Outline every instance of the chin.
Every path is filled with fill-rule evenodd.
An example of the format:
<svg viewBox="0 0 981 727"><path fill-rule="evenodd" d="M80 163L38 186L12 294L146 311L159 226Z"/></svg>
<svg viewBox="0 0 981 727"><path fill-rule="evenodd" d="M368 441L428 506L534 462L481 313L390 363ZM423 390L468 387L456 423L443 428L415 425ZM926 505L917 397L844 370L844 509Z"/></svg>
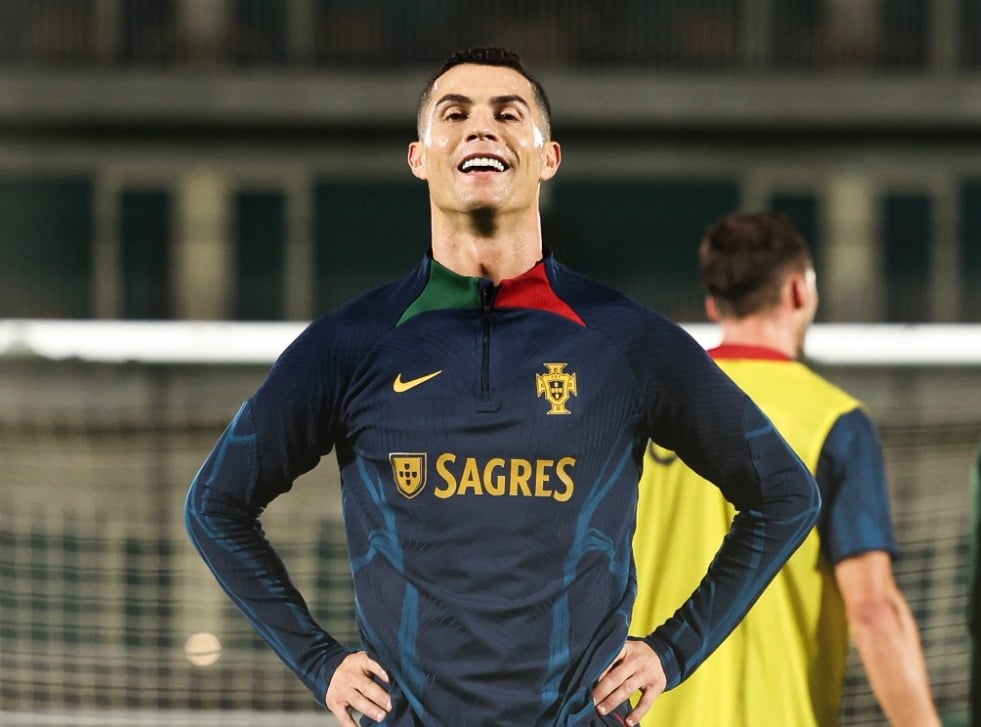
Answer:
<svg viewBox="0 0 981 727"><path fill-rule="evenodd" d="M484 215L495 214L501 210L497 204L486 202L479 202L469 205L466 210L468 214Z"/></svg>
<svg viewBox="0 0 981 727"><path fill-rule="evenodd" d="M462 209L467 212L474 212L480 210L492 210L496 211L501 209L506 197L491 190L469 190L469 193L464 193L458 198Z"/></svg>
<svg viewBox="0 0 981 727"><path fill-rule="evenodd" d="M502 210L501 207L496 201L484 200L468 200L462 207L462 211L466 214L473 216L485 217L498 215Z"/></svg>

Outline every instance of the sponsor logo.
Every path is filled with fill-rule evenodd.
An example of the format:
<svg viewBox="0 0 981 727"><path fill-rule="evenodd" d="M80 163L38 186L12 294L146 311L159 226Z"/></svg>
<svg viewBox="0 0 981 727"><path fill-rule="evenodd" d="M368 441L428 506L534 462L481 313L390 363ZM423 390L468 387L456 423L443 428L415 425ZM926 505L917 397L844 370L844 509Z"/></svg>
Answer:
<svg viewBox="0 0 981 727"><path fill-rule="evenodd" d="M559 502L568 501L573 495L575 486L572 474L576 459L570 456L555 459L491 458L481 461L474 457L463 458L451 453L442 453L435 460L435 468L441 482L433 491L434 496L443 499L466 495L477 495L549 498Z"/></svg>
<svg viewBox="0 0 981 727"><path fill-rule="evenodd" d="M453 453L442 453L436 457L433 495L441 500L462 496L519 497L547 498L559 502L566 502L573 496L575 488L573 476L576 458L571 456L549 459L544 458L534 459L493 457L483 460L473 457L461 457ZM419 495L427 485L428 453L397 452L389 454L395 485L404 498L412 499Z"/></svg>
<svg viewBox="0 0 981 727"><path fill-rule="evenodd" d="M392 468L394 480L399 492L407 498L411 499L417 496L425 488L427 477L427 453L390 453L389 458Z"/></svg>
<svg viewBox="0 0 981 727"><path fill-rule="evenodd" d="M576 375L572 373L565 373L564 368L569 364L565 363L544 363L548 373L542 374L536 374L537 392L538 397L545 397L551 407L547 415L567 415L571 413L567 408L566 404L571 396L578 396Z"/></svg>
<svg viewBox="0 0 981 727"><path fill-rule="evenodd" d="M402 374L400 373L397 375L393 383L393 389L395 393L404 393L434 378L442 373L442 369L413 379L402 381Z"/></svg>

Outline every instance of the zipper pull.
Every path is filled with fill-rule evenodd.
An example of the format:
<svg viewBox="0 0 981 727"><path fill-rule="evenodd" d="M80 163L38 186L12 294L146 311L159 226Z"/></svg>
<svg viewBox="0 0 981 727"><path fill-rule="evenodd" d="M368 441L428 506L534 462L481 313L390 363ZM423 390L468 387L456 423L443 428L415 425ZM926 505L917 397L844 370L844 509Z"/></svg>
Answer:
<svg viewBox="0 0 981 727"><path fill-rule="evenodd" d="M497 293L497 289L490 280L485 279L480 281L480 295L482 312L486 314L491 311Z"/></svg>

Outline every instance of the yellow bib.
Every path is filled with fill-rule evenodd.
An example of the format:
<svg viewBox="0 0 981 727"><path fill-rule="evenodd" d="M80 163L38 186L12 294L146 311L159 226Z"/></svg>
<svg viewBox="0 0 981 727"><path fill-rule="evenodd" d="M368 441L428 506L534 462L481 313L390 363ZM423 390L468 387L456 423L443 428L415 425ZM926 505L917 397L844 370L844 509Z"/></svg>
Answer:
<svg viewBox="0 0 981 727"><path fill-rule="evenodd" d="M849 639L843 604L831 567L822 553L816 527L731 635L688 680L659 698L644 721L645 727L830 727L838 724L842 687ZM695 474L669 452L650 445L641 481L634 549L639 587L630 634L644 636L671 616L696 587L729 528L735 510L714 486ZM859 402L796 361L742 358L718 360L719 365L763 410L813 474L816 469L821 449L836 419L859 406Z"/></svg>

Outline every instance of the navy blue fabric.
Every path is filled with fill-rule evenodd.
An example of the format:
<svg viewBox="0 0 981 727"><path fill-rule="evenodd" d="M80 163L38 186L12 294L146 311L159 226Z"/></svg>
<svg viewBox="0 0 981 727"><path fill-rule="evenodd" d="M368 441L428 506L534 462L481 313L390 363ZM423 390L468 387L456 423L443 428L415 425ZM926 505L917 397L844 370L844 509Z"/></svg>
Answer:
<svg viewBox="0 0 981 727"><path fill-rule="evenodd" d="M839 417L833 426L822 448L815 477L821 492L823 507L817 523L825 555L833 565L848 557L871 551L882 550L897 556L898 550L892 524L887 481L879 438L874 424L863 409L857 408Z"/></svg>
<svg viewBox="0 0 981 727"><path fill-rule="evenodd" d="M363 646L392 676L393 709L385 725L521 726L603 724L592 704L591 687L623 647L636 588L631 548L642 455L650 438L674 451L740 508L732 530L700 588L669 622L646 638L665 666L669 688L688 676L727 635L815 522L820 500L814 480L758 408L725 376L691 337L675 324L548 258L545 269L554 291L586 324L537 309L488 307L428 310L396 323L428 281L428 257L412 274L313 322L284 353L220 440L190 488L185 516L192 539L234 601L322 704L332 672L348 652L315 623L257 522L263 509L333 448L341 471L343 505ZM393 381L411 381L439 373L399 394ZM400 482L395 463L420 475ZM552 384L568 398L558 404L548 398Z"/></svg>

